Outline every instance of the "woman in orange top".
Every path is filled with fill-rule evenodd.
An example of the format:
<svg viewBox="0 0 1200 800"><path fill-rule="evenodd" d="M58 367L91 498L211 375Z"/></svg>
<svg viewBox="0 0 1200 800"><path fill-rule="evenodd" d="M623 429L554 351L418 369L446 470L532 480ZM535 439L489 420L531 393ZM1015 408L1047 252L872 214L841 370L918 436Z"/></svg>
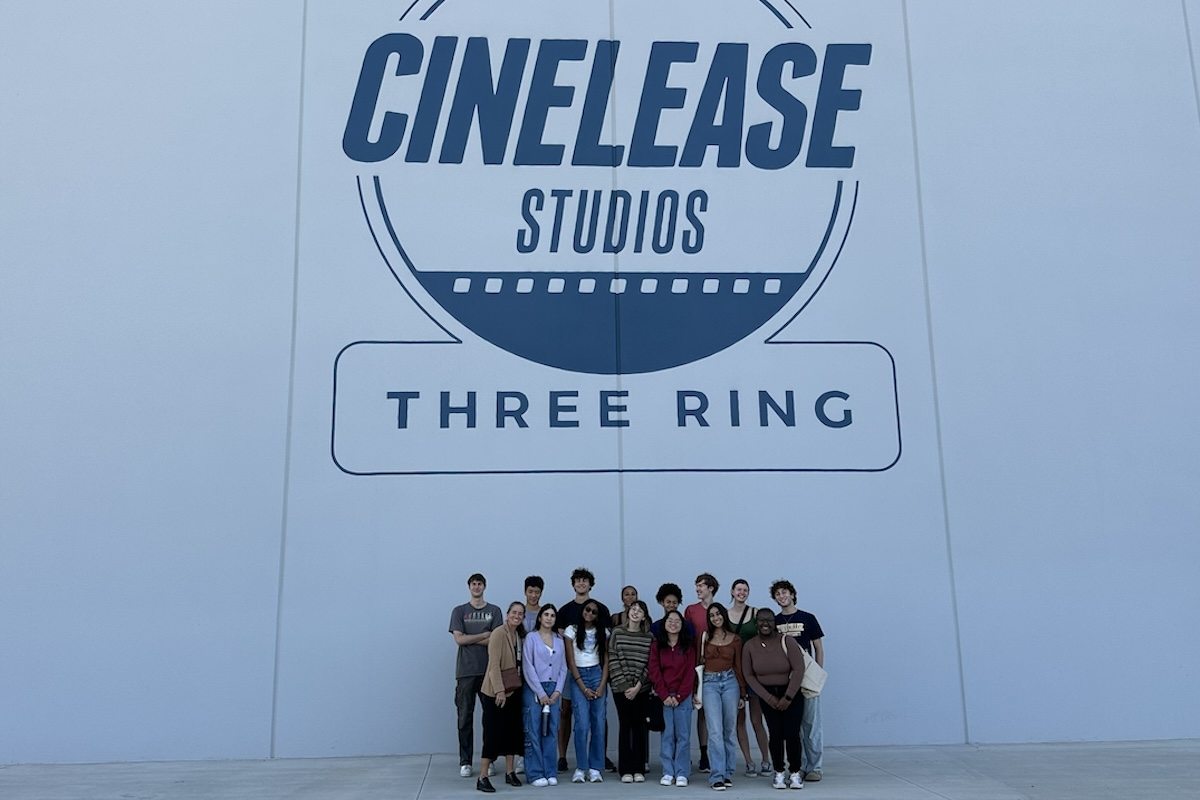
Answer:
<svg viewBox="0 0 1200 800"><path fill-rule="evenodd" d="M742 641L730 628L728 613L721 603L713 602L707 610L707 633L703 636L700 658L704 668L702 690L703 706L708 722L708 746L711 772L708 779L712 789L722 791L732 785L731 777L736 767L736 722L738 710L744 707L745 699L745 683L742 672Z"/></svg>

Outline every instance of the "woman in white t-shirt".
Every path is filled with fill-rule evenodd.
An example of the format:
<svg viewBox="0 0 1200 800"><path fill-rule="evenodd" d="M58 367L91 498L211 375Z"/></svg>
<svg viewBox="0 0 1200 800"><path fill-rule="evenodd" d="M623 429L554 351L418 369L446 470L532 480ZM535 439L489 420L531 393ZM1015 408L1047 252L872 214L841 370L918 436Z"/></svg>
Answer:
<svg viewBox="0 0 1200 800"><path fill-rule="evenodd" d="M605 626L600 618L600 605L590 599L581 609L581 623L567 627L562 636L569 641L566 652L573 711L573 724L577 765L572 782L601 782L605 756L604 737L607 704L608 658Z"/></svg>

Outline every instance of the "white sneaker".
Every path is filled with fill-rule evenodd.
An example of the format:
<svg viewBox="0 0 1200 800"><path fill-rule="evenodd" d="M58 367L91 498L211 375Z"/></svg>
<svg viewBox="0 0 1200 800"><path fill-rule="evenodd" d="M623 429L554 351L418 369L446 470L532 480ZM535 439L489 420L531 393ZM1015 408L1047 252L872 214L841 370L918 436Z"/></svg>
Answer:
<svg viewBox="0 0 1200 800"><path fill-rule="evenodd" d="M525 773L525 765L523 756L519 755L515 757L514 773Z"/></svg>
<svg viewBox="0 0 1200 800"><path fill-rule="evenodd" d="M635 773L633 776L633 781L636 783L641 783L645 781L645 776L641 773Z"/></svg>
<svg viewBox="0 0 1200 800"><path fill-rule="evenodd" d="M464 778L471 777L472 773L472 769L470 765L460 765L459 776Z"/></svg>
<svg viewBox="0 0 1200 800"><path fill-rule="evenodd" d="M597 770L593 769L589 769L587 773L587 777L589 782L594 783L603 782L602 774Z"/></svg>
<svg viewBox="0 0 1200 800"><path fill-rule="evenodd" d="M688 778L685 776L676 776L675 786L684 787L688 786Z"/></svg>
<svg viewBox="0 0 1200 800"><path fill-rule="evenodd" d="M632 774L626 774L621 776L621 783L633 783L634 779Z"/></svg>
<svg viewBox="0 0 1200 800"><path fill-rule="evenodd" d="M785 772L775 772L772 787L776 789L787 789Z"/></svg>
<svg viewBox="0 0 1200 800"><path fill-rule="evenodd" d="M660 781L660 785L667 786L672 786L674 782L673 776L667 775L663 775Z"/></svg>
<svg viewBox="0 0 1200 800"><path fill-rule="evenodd" d="M496 775L496 768L494 762L489 765L487 772L488 777L492 777Z"/></svg>
<svg viewBox="0 0 1200 800"><path fill-rule="evenodd" d="M537 787L545 787L549 785L549 782L547 778L539 778L532 781L531 785Z"/></svg>
<svg viewBox="0 0 1200 800"><path fill-rule="evenodd" d="M549 786L558 786L558 780L556 776L550 776L547 778Z"/></svg>
<svg viewBox="0 0 1200 800"><path fill-rule="evenodd" d="M804 788L803 777L802 773L798 772L792 772L789 788L799 790Z"/></svg>
<svg viewBox="0 0 1200 800"><path fill-rule="evenodd" d="M585 772L581 769L576 769L573 774L572 781L574 783L583 783L585 780Z"/></svg>

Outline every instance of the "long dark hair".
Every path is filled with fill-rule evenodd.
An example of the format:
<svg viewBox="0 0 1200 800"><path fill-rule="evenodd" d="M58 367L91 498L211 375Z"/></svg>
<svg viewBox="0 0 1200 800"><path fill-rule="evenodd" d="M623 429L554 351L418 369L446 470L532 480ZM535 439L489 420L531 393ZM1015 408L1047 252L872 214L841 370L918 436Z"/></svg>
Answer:
<svg viewBox="0 0 1200 800"><path fill-rule="evenodd" d="M553 603L548 603L541 606L538 611L535 624L534 631L540 631L541 627L541 618L543 613L548 610L554 611L557 618L557 608ZM552 624L551 630L553 633L554 629Z"/></svg>
<svg viewBox="0 0 1200 800"><path fill-rule="evenodd" d="M706 611L706 616L708 637L712 639L719 628L712 624L711 617L711 613L714 609L719 612L723 621L719 629L733 633L727 609L720 602L715 602L710 605Z"/></svg>
<svg viewBox="0 0 1200 800"><path fill-rule="evenodd" d="M681 628L679 633L678 644L681 650L685 650L692 646L694 638L692 634L688 631L686 621L681 612L674 610L666 614L661 621L656 637L660 649L666 649L670 648L670 644L666 627L667 620L673 615L678 616L681 622Z"/></svg>
<svg viewBox="0 0 1200 800"><path fill-rule="evenodd" d="M589 600L583 604L583 608L590 606L595 608L593 627L596 632L596 652L602 663L606 655L606 627L600 619L600 604L594 600ZM576 626L575 645L578 650L583 651L586 636L583 617L581 611L580 622Z"/></svg>

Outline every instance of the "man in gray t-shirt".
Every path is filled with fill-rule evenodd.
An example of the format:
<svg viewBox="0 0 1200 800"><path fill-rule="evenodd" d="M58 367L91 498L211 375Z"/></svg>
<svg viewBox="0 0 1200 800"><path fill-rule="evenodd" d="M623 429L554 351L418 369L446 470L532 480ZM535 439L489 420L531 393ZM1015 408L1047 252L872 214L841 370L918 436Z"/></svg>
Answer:
<svg viewBox="0 0 1200 800"><path fill-rule="evenodd" d="M471 600L452 609L449 628L457 646L455 699L459 742L460 776L470 777L473 754L475 700L481 689L488 659L487 645L491 632L503 623L503 611L483 598L487 580L478 572L469 577L467 583Z"/></svg>

